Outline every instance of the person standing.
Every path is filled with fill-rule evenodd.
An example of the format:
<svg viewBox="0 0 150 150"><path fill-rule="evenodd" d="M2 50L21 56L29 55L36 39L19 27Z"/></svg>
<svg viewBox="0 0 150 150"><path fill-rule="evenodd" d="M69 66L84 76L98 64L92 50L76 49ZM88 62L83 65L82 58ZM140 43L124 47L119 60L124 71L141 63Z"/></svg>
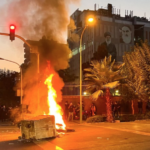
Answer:
<svg viewBox="0 0 150 150"><path fill-rule="evenodd" d="M7 118L6 119L7 115L7 111L5 105L3 105L2 110L2 122L4 122Z"/></svg>
<svg viewBox="0 0 150 150"><path fill-rule="evenodd" d="M2 121L2 106L0 104L0 121Z"/></svg>
<svg viewBox="0 0 150 150"><path fill-rule="evenodd" d="M111 102L112 114L112 115L115 120L115 114L114 116L115 113L115 109L114 104L115 103Z"/></svg>
<svg viewBox="0 0 150 150"><path fill-rule="evenodd" d="M105 42L103 42L100 46L107 51L106 54L108 53L109 54L105 56L110 56L111 54L112 58L111 60L114 61L114 58L116 61L116 56L117 56L116 52L116 48L114 44L112 43L111 38L111 34L109 32L105 32L104 36L105 38Z"/></svg>
<svg viewBox="0 0 150 150"><path fill-rule="evenodd" d="M117 101L116 101L114 105L114 117L115 117L117 113L117 118L119 118L119 111L120 107Z"/></svg>
<svg viewBox="0 0 150 150"><path fill-rule="evenodd" d="M92 116L96 115L96 107L94 103L92 103L91 108L91 114Z"/></svg>
<svg viewBox="0 0 150 150"><path fill-rule="evenodd" d="M79 118L80 116L80 103L78 102L76 109L75 107L76 116Z"/></svg>
<svg viewBox="0 0 150 150"><path fill-rule="evenodd" d="M138 100L138 113L141 114L142 114L142 104L143 106L142 100Z"/></svg>
<svg viewBox="0 0 150 150"><path fill-rule="evenodd" d="M150 110L150 98L147 103L146 108L149 113Z"/></svg>
<svg viewBox="0 0 150 150"><path fill-rule="evenodd" d="M69 109L69 113L68 120L69 121L71 117L71 121L73 121L73 112L74 108L72 102L71 102L68 108Z"/></svg>
<svg viewBox="0 0 150 150"><path fill-rule="evenodd" d="M68 109L69 105L68 101L65 101L65 109L64 113L65 115L65 119L68 119Z"/></svg>

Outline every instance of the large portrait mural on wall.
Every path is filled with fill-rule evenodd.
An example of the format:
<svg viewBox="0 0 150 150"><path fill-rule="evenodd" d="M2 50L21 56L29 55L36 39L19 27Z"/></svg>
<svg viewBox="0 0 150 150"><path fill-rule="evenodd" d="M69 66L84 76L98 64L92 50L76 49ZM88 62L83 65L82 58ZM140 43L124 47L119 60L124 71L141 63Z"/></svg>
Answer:
<svg viewBox="0 0 150 150"><path fill-rule="evenodd" d="M132 42L131 38L132 40L132 32L130 27L126 26L122 26L119 30L120 34L120 43L130 44Z"/></svg>
<svg viewBox="0 0 150 150"><path fill-rule="evenodd" d="M114 44L113 42L112 44L111 33L109 32L105 32L104 35L105 41L100 45L99 50L100 48L102 52L102 50L105 51L103 50L107 51L105 53L107 57L110 55L112 56L112 62L115 58L116 61L116 54L117 56L116 52L116 48Z"/></svg>

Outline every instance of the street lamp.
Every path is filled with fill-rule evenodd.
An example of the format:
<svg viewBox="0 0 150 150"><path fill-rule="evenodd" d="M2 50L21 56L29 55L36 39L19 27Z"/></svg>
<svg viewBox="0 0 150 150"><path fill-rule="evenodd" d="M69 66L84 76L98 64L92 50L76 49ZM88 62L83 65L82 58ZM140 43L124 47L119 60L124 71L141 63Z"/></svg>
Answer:
<svg viewBox="0 0 150 150"><path fill-rule="evenodd" d="M92 17L91 17L87 19L88 24L85 25L82 31L80 39L80 123L82 123L82 40L83 34L85 30L89 24L89 23L93 23L94 22L94 18Z"/></svg>
<svg viewBox="0 0 150 150"><path fill-rule="evenodd" d="M39 85L39 75L40 71L39 64L40 60L38 59L40 59L40 55L38 51L38 47L36 46L32 46L31 50L30 48L30 53L36 54L37 56L37 74L38 78L37 76L38 80L38 87ZM39 98L40 94L39 96L40 92L39 94L39 86L38 88L37 95L38 93L37 97L38 95L37 99L38 103L37 101L38 105L37 111L39 111L40 107L39 106L40 101Z"/></svg>
<svg viewBox="0 0 150 150"><path fill-rule="evenodd" d="M20 102L22 106L22 94L23 96L22 91L22 69L20 65L16 62L2 58L0 58L0 60L4 60L15 64L19 66L20 70L20 80L21 84L20 87L21 85L20 90L21 90L20 93Z"/></svg>

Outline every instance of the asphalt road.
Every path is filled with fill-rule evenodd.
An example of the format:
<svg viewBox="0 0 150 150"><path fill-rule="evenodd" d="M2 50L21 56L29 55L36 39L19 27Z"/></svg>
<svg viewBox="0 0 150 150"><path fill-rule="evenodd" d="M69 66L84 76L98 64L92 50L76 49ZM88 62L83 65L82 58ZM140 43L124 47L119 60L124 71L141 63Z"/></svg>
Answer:
<svg viewBox="0 0 150 150"><path fill-rule="evenodd" d="M75 129L75 132L68 132L64 134L60 134L60 136L55 138L51 139L42 140L29 143L27 143L19 142L17 138L20 134L20 130L15 127L11 126L0 126L0 150L150 150L150 120L148 121L138 121L134 122L118 123L97 123L89 124L85 123L81 124L75 123L67 123L67 126L71 128Z"/></svg>

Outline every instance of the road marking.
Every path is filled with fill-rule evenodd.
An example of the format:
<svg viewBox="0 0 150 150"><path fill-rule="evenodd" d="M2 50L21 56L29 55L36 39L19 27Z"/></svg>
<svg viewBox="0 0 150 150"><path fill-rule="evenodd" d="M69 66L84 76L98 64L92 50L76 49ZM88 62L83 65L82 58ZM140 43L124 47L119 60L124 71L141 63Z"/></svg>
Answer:
<svg viewBox="0 0 150 150"><path fill-rule="evenodd" d="M100 126L93 125L81 124L77 124L77 125L81 125L85 126L83 125L88 126L94 127L92 126L96 127L100 127L114 130L123 131L137 134L143 135L150 136L150 133L148 133L140 131L135 131L127 129L121 129L112 127Z"/></svg>
<svg viewBox="0 0 150 150"><path fill-rule="evenodd" d="M63 150L63 149L56 145L48 141L35 141L34 143L38 146L44 150L48 150L50 148L52 150Z"/></svg>

